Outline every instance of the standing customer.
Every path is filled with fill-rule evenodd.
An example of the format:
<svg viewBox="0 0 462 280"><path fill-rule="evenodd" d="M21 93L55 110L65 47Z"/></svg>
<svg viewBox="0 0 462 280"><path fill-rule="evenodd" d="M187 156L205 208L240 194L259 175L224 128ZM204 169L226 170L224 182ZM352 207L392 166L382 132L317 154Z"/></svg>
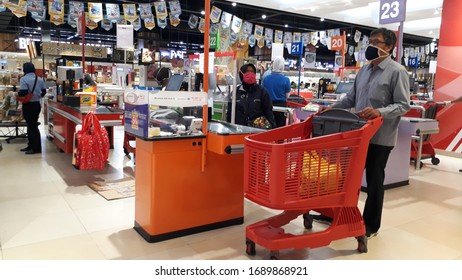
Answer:
<svg viewBox="0 0 462 280"><path fill-rule="evenodd" d="M273 61L272 68L272 73L266 76L263 80L262 85L269 93L273 103L273 106L286 107L287 105L287 97L289 96L291 89L290 82L289 78L283 75L284 67L284 57L278 57ZM285 126L286 122L286 117L284 112L274 112L275 119L277 127Z"/></svg>
<svg viewBox="0 0 462 280"><path fill-rule="evenodd" d="M390 55L396 43L396 34L392 31L382 27L371 32L369 40L370 44L367 48L365 54L366 58L370 63L362 67L358 73L353 86L347 96L331 106L323 109L336 108L354 108L362 118L371 119L381 116L385 119L383 124L370 141L365 165L367 186L367 197L363 213L366 230L366 236L370 238L376 235L381 225L381 220L384 197L384 187L385 169L390 152L396 144L397 138L397 130L401 116L410 110L410 101L409 80L407 72L403 66L391 59Z"/></svg>
<svg viewBox="0 0 462 280"><path fill-rule="evenodd" d="M41 153L41 137L38 125L38 120L41 109L40 99L46 94L46 88L45 90L43 79L38 77L35 72L35 66L29 62L23 65L24 76L20 80L19 97L23 97L30 93L33 95L30 101L22 103L22 107L23 115L27 125L28 146L20 150L28 154L32 154Z"/></svg>
<svg viewBox="0 0 462 280"><path fill-rule="evenodd" d="M237 88L236 97L236 108L235 123L241 125L250 126L268 129L276 127L273 111L272 112L273 106L269 94L263 87L257 84L256 77L256 67L252 64L245 64L240 69L239 76L243 84ZM228 102L227 121L230 122L231 118L232 103L231 101Z"/></svg>

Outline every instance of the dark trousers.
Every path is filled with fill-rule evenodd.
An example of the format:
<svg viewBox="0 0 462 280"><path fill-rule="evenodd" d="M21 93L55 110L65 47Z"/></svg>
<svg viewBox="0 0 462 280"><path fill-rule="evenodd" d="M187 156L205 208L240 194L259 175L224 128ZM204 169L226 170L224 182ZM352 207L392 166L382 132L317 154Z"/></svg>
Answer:
<svg viewBox="0 0 462 280"><path fill-rule="evenodd" d="M286 125L286 117L284 112L274 112L275 121L277 126L278 127L282 127ZM287 105L287 102L285 101L273 101L273 106L284 107L288 106Z"/></svg>
<svg viewBox="0 0 462 280"><path fill-rule="evenodd" d="M27 125L27 129L28 145L33 151L41 151L41 137L40 132L38 127L38 123L39 115L41 110L41 106L40 102L29 102L22 105L23 115Z"/></svg>
<svg viewBox="0 0 462 280"><path fill-rule="evenodd" d="M385 168L391 151L393 147L377 145L375 144L369 144L365 167L366 171L367 193L367 197L363 213L363 217L365 224L367 233L373 233L378 231L381 225L381 220L384 197L384 190Z"/></svg>

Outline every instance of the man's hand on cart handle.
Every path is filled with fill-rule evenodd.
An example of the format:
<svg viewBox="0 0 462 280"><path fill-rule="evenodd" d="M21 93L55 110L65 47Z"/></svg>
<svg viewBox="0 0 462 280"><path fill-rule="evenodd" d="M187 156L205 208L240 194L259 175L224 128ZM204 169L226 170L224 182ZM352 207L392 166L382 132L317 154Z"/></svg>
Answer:
<svg viewBox="0 0 462 280"><path fill-rule="evenodd" d="M319 110L318 111L319 113L323 113L324 112L332 109L332 106L319 106Z"/></svg>
<svg viewBox="0 0 462 280"><path fill-rule="evenodd" d="M367 119L373 119L377 117L381 116L381 114L379 110L371 107L367 107L365 108L359 112L358 111L358 115L362 118Z"/></svg>

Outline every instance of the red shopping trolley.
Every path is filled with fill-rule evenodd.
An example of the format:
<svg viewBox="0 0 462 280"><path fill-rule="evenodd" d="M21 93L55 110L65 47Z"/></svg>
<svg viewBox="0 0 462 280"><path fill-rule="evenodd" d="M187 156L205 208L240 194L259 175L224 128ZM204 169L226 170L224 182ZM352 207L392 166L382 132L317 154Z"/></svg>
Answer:
<svg viewBox="0 0 462 280"><path fill-rule="evenodd" d="M382 118L367 121L361 120L355 115L343 110L331 110L319 115L311 116L303 122L246 137L244 156L244 175L245 197L253 202L272 209L284 210L279 214L246 227L246 254L256 255L255 245L257 244L271 251L271 258L276 259L279 250L293 248L314 248L329 245L332 241L349 237L358 237L358 251L367 253L364 222L357 206L368 145L370 140L382 123ZM321 232L306 232L300 235L286 233L282 227L299 216L309 212L311 210L333 217L330 227ZM304 220L305 228L311 228L312 221Z"/></svg>

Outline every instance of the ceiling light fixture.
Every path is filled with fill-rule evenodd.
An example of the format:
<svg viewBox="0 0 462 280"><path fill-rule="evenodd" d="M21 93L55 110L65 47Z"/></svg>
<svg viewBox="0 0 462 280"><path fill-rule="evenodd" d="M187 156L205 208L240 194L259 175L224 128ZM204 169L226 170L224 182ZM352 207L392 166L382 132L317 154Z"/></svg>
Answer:
<svg viewBox="0 0 462 280"><path fill-rule="evenodd" d="M324 20L324 18L320 18L320 21L323 22Z"/></svg>
<svg viewBox="0 0 462 280"><path fill-rule="evenodd" d="M289 27L288 26L288 24L285 24L285 28Z"/></svg>
<svg viewBox="0 0 462 280"><path fill-rule="evenodd" d="M264 14L260 17L262 17L262 19L266 19L266 15Z"/></svg>
<svg viewBox="0 0 462 280"><path fill-rule="evenodd" d="M232 4L233 8L234 7L237 5L234 1Z"/></svg>

